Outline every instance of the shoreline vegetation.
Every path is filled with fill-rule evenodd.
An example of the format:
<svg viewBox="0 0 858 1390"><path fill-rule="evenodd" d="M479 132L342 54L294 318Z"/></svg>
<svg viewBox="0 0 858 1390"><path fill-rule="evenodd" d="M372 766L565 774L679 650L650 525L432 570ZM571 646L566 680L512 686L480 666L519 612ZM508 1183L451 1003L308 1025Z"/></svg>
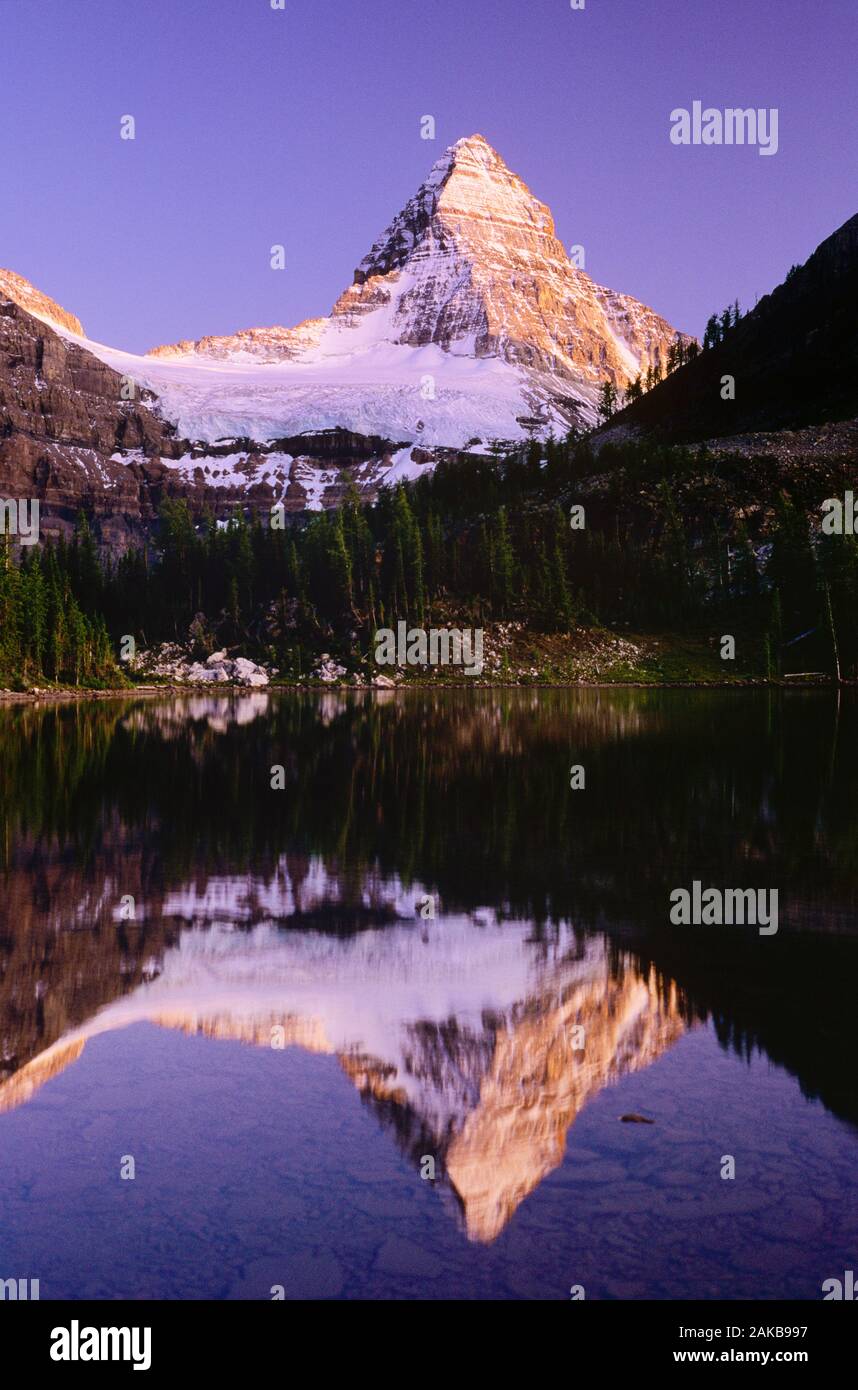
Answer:
<svg viewBox="0 0 858 1390"><path fill-rule="evenodd" d="M854 464L840 456L783 461L648 442L607 443L594 455L593 441L570 432L565 440L534 441L506 453L445 460L417 480L382 491L371 504L351 488L338 508L287 516L279 505L247 515L240 508L226 520L193 514L186 500L167 499L146 545L115 556L101 547L92 520L81 513L73 535L14 550L8 533L0 550L0 699L119 695L153 688L224 690L224 671L204 673L220 655L256 672L238 685L262 688L532 688L598 686L749 686L846 685L858 679L858 535L825 533L824 505L853 484ZM401 626L480 633L480 666L467 674L454 665L378 664L377 634Z"/></svg>
<svg viewBox="0 0 858 1390"><path fill-rule="evenodd" d="M542 634L525 629L514 634L520 640L516 655L498 658L494 632L487 628L485 641L490 658L481 673L464 674L461 665L381 666L366 655L350 671L336 664L328 653L313 654L307 674L282 674L272 667L258 685L235 679L197 679L175 674L175 647L167 643L172 658L159 673L155 652L141 653L136 670L117 668L108 682L77 684L47 681L0 686L0 703L80 700L205 693L215 696L263 693L350 691L387 695L412 691L468 690L613 689L837 689L858 686L858 680L816 670L765 676L719 657L718 640L710 635L617 633L600 629L577 629L569 634ZM226 664L233 666L244 655L236 649ZM179 664L186 670L192 661L187 653Z"/></svg>

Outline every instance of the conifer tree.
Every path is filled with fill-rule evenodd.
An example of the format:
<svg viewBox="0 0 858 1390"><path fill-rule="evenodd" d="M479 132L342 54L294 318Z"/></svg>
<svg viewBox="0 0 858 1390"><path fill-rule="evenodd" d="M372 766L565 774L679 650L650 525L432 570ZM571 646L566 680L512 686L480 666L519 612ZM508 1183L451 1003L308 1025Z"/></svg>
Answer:
<svg viewBox="0 0 858 1390"><path fill-rule="evenodd" d="M616 388L611 380L606 380L602 385L598 408L599 417L602 422L607 422L613 415L617 408L617 395Z"/></svg>

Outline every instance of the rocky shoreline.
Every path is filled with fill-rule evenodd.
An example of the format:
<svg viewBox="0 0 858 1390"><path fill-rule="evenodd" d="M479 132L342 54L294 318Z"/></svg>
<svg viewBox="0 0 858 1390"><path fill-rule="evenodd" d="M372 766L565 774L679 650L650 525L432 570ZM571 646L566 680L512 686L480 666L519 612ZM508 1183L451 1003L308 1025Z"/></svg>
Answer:
<svg viewBox="0 0 858 1390"><path fill-rule="evenodd" d="M225 649L218 650L201 661L193 658L177 643L164 643L150 652L142 652L128 661L126 669L136 675L157 678L181 685L233 684L239 687L258 688L267 686L272 675L278 674L276 668L267 668L245 657L230 657Z"/></svg>
<svg viewBox="0 0 858 1390"><path fill-rule="evenodd" d="M385 680L385 684L339 680L335 685L304 679L300 681L277 681L251 693L274 694L353 692L386 695L432 690L516 690L529 693L536 691L565 690L675 689L680 690L761 690L782 691L833 690L853 687L856 682L842 681L839 687L833 679L801 680L768 680L764 678L737 678L730 680L597 680L535 681L530 684L498 680L446 680L441 683L423 679L398 682ZM130 685L103 689L69 688L36 688L20 692L0 688L0 705L79 702L147 698L214 693L212 681ZM252 692L248 688L233 684L217 683L217 695L241 698Z"/></svg>
<svg viewBox="0 0 858 1390"><path fill-rule="evenodd" d="M461 667L445 665L387 667L390 674L381 672L369 656L338 658L326 651L309 658L306 673L287 672L223 648L203 657L193 643L168 642L140 652L122 665L118 684L112 688L84 689L73 687L32 686L26 690L0 689L0 703L121 698L167 694L213 692L238 695L246 692L352 690L388 693L406 690L491 689L601 689L634 688L720 689L733 688L809 689L833 687L834 681L825 675L767 680L763 675L741 670L728 674L709 635L690 636L672 633L645 636L581 627L567 634L536 634L518 623L497 624L485 630L485 663L480 674L465 675Z"/></svg>

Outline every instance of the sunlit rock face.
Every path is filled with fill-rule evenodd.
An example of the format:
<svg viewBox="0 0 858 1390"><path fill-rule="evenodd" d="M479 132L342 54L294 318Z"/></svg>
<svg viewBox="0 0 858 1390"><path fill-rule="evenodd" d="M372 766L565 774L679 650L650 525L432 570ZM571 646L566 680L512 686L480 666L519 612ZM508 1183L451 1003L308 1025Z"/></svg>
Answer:
<svg viewBox="0 0 858 1390"><path fill-rule="evenodd" d="M587 1102L612 1082L655 1061L684 1031L675 997L661 998L654 978L645 980L631 969L618 979L607 975L571 988L563 1002L554 1007L534 1008L519 1023L500 1031L480 1088L479 1104L465 1117L446 1154L446 1173L462 1202L468 1234L474 1240L489 1242L499 1234L523 1199L563 1160L567 1132ZM575 1027L584 1027L584 1047L576 1049Z"/></svg>
<svg viewBox="0 0 858 1390"><path fill-rule="evenodd" d="M23 277L8 269L0 268L0 298L14 302L30 314L55 327L81 337L85 334L79 319L48 296L39 290Z"/></svg>
<svg viewBox="0 0 858 1390"><path fill-rule="evenodd" d="M0 1090L0 1110L22 1104L42 1084L77 1059L87 1038L143 1020L201 1036L277 1048L293 1046L337 1057L347 1075L415 1165L432 1156L438 1179L457 1195L468 1235L476 1241L493 1241L531 1190L562 1160L567 1131L586 1102L613 1080L652 1061L683 1032L677 1002L625 961L609 957L601 938L579 939L568 926L556 925L534 934L533 923L502 919L493 911L423 920L417 907L426 893L390 880L366 881L362 922L345 934L299 928L307 920L323 923L344 910L343 889L319 862L284 861L268 883L237 876L188 885L145 907L146 916L170 924L169 942L129 986L117 970L114 999L9 1077Z"/></svg>
<svg viewBox="0 0 858 1390"><path fill-rule="evenodd" d="M432 169L429 177L359 265L353 286L338 299L333 315L353 321L390 304L391 341L419 346L437 342L449 352L468 347L476 357L498 357L568 379L576 387L610 378L619 385L639 370L664 359L676 333L666 321L632 297L597 287L586 273L574 265L556 236L552 215L482 136L476 135L452 145Z"/></svg>

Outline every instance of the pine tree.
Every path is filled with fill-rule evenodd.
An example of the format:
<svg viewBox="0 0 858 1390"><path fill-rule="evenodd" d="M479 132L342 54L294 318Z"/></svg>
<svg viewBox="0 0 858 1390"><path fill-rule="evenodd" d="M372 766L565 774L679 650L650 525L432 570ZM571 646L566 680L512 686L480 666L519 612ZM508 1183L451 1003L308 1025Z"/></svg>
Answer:
<svg viewBox="0 0 858 1390"><path fill-rule="evenodd" d="M572 624L573 611L568 582L566 556L568 532L565 518L559 507L555 507L553 515L552 574L552 601L555 612L556 631L568 632Z"/></svg>
<svg viewBox="0 0 858 1390"><path fill-rule="evenodd" d="M707 322L704 334L703 345L704 350L714 348L720 341L721 336L720 323L718 316L714 314L710 316Z"/></svg>
<svg viewBox="0 0 858 1390"><path fill-rule="evenodd" d="M494 538L495 574L495 583L492 599L500 615L508 618L511 614L514 589L515 558L510 536L506 509L501 507L497 515Z"/></svg>
<svg viewBox="0 0 858 1390"><path fill-rule="evenodd" d="M385 600L388 608L403 618L412 618L419 623L423 620L425 601L423 570L423 548L422 539L404 487L399 484L393 496L389 555L386 550L386 582Z"/></svg>
<svg viewBox="0 0 858 1390"><path fill-rule="evenodd" d="M599 417L602 422L607 422L613 415L617 408L617 397L616 388L611 380L606 380L602 385L598 409Z"/></svg>
<svg viewBox="0 0 858 1390"><path fill-rule="evenodd" d="M779 593L784 623L792 636L815 624L817 616L817 570L807 518L787 494L782 493L775 508L775 522L772 535L772 550L767 569L768 578Z"/></svg>
<svg viewBox="0 0 858 1390"><path fill-rule="evenodd" d="M633 381L628 385L626 396L626 403L631 404L641 399L643 392L641 376L640 371Z"/></svg>
<svg viewBox="0 0 858 1390"><path fill-rule="evenodd" d="M22 650L25 667L36 680L41 676L44 668L47 635L48 599L39 552L35 549L27 558L21 570L19 589L21 606Z"/></svg>

